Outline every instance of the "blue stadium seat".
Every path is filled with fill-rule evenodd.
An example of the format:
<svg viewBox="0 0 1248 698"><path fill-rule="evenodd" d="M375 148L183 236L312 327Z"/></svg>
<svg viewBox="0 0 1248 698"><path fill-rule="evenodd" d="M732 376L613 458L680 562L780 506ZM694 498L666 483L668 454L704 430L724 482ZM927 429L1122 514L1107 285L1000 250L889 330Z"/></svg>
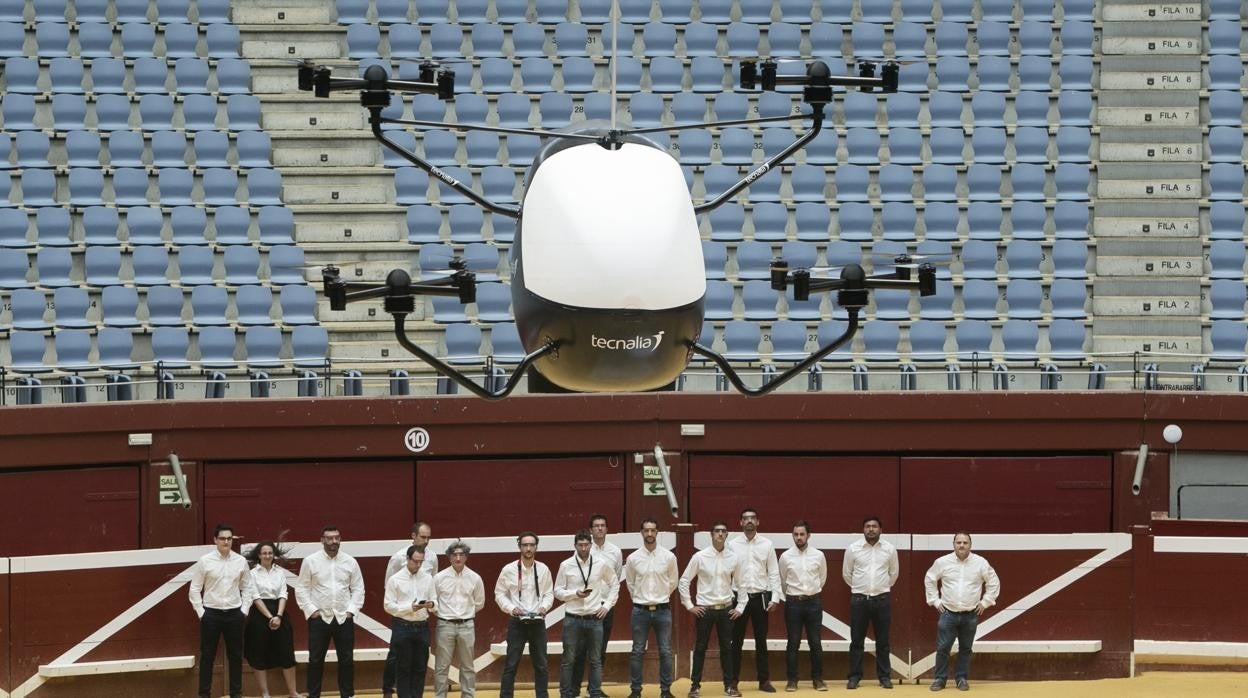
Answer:
<svg viewBox="0 0 1248 698"><path fill-rule="evenodd" d="M143 286L155 286L168 283L167 275L169 264L168 250L164 246L152 245L135 246L132 256L133 280L136 285Z"/></svg>
<svg viewBox="0 0 1248 698"><path fill-rule="evenodd" d="M763 241L782 241L787 239L787 230L788 210L785 205L777 202L764 202L754 206L751 213L751 218L753 225L753 239Z"/></svg>
<svg viewBox="0 0 1248 698"><path fill-rule="evenodd" d="M156 327L177 327L183 325L182 315L185 298L183 291L176 287L164 285L157 285L149 288L146 294L145 301L148 315L147 324ZM105 312L108 318L108 307Z"/></svg>
<svg viewBox="0 0 1248 698"><path fill-rule="evenodd" d="M845 331L847 323L840 320L824 320L817 326L817 340L820 347L826 346L841 336ZM849 361L853 358L850 350L853 341L849 341L823 358L822 361L833 362Z"/></svg>
<svg viewBox="0 0 1248 698"><path fill-rule="evenodd" d="M241 94L229 95L226 104L226 119L228 129L232 131L257 131L262 130L260 119L260 103L258 98L253 95Z"/></svg>
<svg viewBox="0 0 1248 698"><path fill-rule="evenodd" d="M190 367L190 362L186 359L189 355L189 331L183 327L157 327L153 329L151 342L153 351L153 358L159 368L177 369Z"/></svg>
<svg viewBox="0 0 1248 698"><path fill-rule="evenodd" d="M248 194L248 201L251 206L282 206L282 182L280 173L276 169L266 168L254 168L247 172L246 181L246 187Z"/></svg>
<svg viewBox="0 0 1248 698"><path fill-rule="evenodd" d="M796 205L794 216L796 229L796 239L801 241L826 242L829 238L829 226L832 212L826 203L812 202L801 202Z"/></svg>
<svg viewBox="0 0 1248 698"><path fill-rule="evenodd" d="M7 89L9 93L36 94L43 92L38 84L40 72L38 59L21 56L8 58L3 61L3 66ZM67 59L53 59L57 60L69 60Z"/></svg>
<svg viewBox="0 0 1248 698"><path fill-rule="evenodd" d="M1054 278L1061 278L1082 279L1087 278L1088 246L1084 240L1078 239L1059 239L1053 243L1052 253L1053 273Z"/></svg>
<svg viewBox="0 0 1248 698"><path fill-rule="evenodd" d="M417 167L397 167L395 173L396 203L409 206L429 203L428 193L429 177L427 173Z"/></svg>
<svg viewBox="0 0 1248 698"><path fill-rule="evenodd" d="M899 361L898 345L900 340L900 327L897 323L883 320L869 320L863 323L861 332L864 346L863 358L867 361Z"/></svg>
<svg viewBox="0 0 1248 698"><path fill-rule="evenodd" d="M908 320L912 317L909 308L909 303L911 296L911 291L904 289L877 289L872 292L872 296L875 306L873 318L880 320Z"/></svg>
<svg viewBox="0 0 1248 698"><path fill-rule="evenodd" d="M725 346L724 357L730 361L754 363L760 360L758 349L761 339L761 328L757 323L746 320L731 320L724 324L723 337Z"/></svg>
<svg viewBox="0 0 1248 698"><path fill-rule="evenodd" d="M1018 201L1013 204L1010 213L1012 232L1011 237L1015 239L1028 240L1043 240L1045 236L1044 228L1046 217L1046 211L1043 203L1031 201Z"/></svg>
<svg viewBox="0 0 1248 698"><path fill-rule="evenodd" d="M49 136L41 131L19 131L16 135L14 146L16 153L16 163L18 168L47 168L51 166L49 158L51 143Z"/></svg>
<svg viewBox="0 0 1248 698"><path fill-rule="evenodd" d="M1047 57L1053 53L1051 49L1052 33L1049 20L1038 21L1029 19L1018 23L1017 30L1017 42L1020 54L1024 56L1034 55ZM1075 31L1071 36L1074 44L1071 51L1065 52L1069 54L1079 54L1080 44ZM1089 49L1091 36L1089 32L1087 45ZM1090 56L1090 50L1083 53Z"/></svg>
<svg viewBox="0 0 1248 698"><path fill-rule="evenodd" d="M510 309L511 301L511 291L508 285L500 283L480 283L477 289L477 319L481 322L489 323L506 322L513 321Z"/></svg>
<svg viewBox="0 0 1248 698"><path fill-rule="evenodd" d="M48 206L54 206L58 203L55 198L56 188L55 176L51 170L25 169L20 176L22 195L22 205L28 208Z"/></svg>
<svg viewBox="0 0 1248 698"><path fill-rule="evenodd" d="M272 292L268 287L256 285L242 285L237 288L235 294L235 305L237 313L237 324L245 326L253 326L262 325L269 326L274 324L271 315L273 300ZM300 288L293 286L287 286L283 290L287 288Z"/></svg>
<svg viewBox="0 0 1248 698"><path fill-rule="evenodd" d="M190 286L209 285L214 284L217 278L213 269L215 263L213 251L210 247L192 246L186 246L179 249L177 258L179 273L179 282L183 287Z"/></svg>
<svg viewBox="0 0 1248 698"><path fill-rule="evenodd" d="M1243 193L1245 176L1243 164L1233 163L1216 162L1210 166L1209 179L1210 186L1209 198L1214 201L1220 200L1241 201L1244 197Z"/></svg>
<svg viewBox="0 0 1248 698"><path fill-rule="evenodd" d="M594 83L596 75L596 69L591 58L580 56L573 56L563 59L561 70L565 92L578 93L591 93L595 90Z"/></svg>
<svg viewBox="0 0 1248 698"><path fill-rule="evenodd" d="M68 25L63 23L38 22L35 26L35 42L37 46L38 55L45 59L60 57L69 57L70 34Z"/></svg>
<svg viewBox="0 0 1248 698"><path fill-rule="evenodd" d="M96 128L102 132L106 132L124 130L129 128L131 106L129 96L118 94L102 94L97 96L95 104L96 122Z"/></svg>
<svg viewBox="0 0 1248 698"><path fill-rule="evenodd" d="M126 58L136 58L146 56L153 56L156 38L154 25L141 21L123 21L120 25L121 29L120 35L122 50L122 56Z"/></svg>
<svg viewBox="0 0 1248 698"><path fill-rule="evenodd" d="M1210 204L1209 212L1210 230L1209 237L1213 240L1244 240L1245 207L1240 203L1231 201L1215 201Z"/></svg>
<svg viewBox="0 0 1248 698"><path fill-rule="evenodd" d="M20 373L41 373L51 371L52 367L43 362L47 347L46 337L42 332L15 330L9 334L9 345L11 361L8 368Z"/></svg>
<svg viewBox="0 0 1248 698"><path fill-rule="evenodd" d="M71 246L76 244L71 235L71 218L69 209L60 207L41 208L36 212L35 225L37 242L42 247L60 247Z"/></svg>
<svg viewBox="0 0 1248 698"><path fill-rule="evenodd" d="M758 321L773 321L778 318L777 307L778 293L770 287L770 282L763 280L751 280L744 283L742 288L743 316L745 320Z"/></svg>
<svg viewBox="0 0 1248 698"><path fill-rule="evenodd" d="M836 168L834 177L836 186L836 199L842 202L863 202L868 200L868 191L870 176L869 170L865 166L847 164Z"/></svg>
<svg viewBox="0 0 1248 698"><path fill-rule="evenodd" d="M1045 164L1050 161L1047 152L1049 141L1048 129L1044 127L1028 126L1019 126L1014 133L1015 161L1021 163Z"/></svg>
<svg viewBox="0 0 1248 698"><path fill-rule="evenodd" d="M140 168L144 166L144 139L141 133L133 131L115 131L109 134L107 151L110 158L110 166L114 168Z"/></svg>
<svg viewBox="0 0 1248 698"><path fill-rule="evenodd" d="M83 242L89 246L108 246L115 245L121 242L118 209L109 207L88 207L83 212L82 217L83 231L84 229ZM0 246L4 246L1 241Z"/></svg>
<svg viewBox="0 0 1248 698"><path fill-rule="evenodd" d="M228 95L237 94L248 94L251 89L251 66L247 60L238 58L221 58L216 61L217 93Z"/></svg>
<svg viewBox="0 0 1248 698"><path fill-rule="evenodd" d="M873 227L874 213L870 204L863 202L847 202L841 204L836 213L836 217L838 229L838 239L847 241L860 242L867 242L874 239Z"/></svg>
<svg viewBox="0 0 1248 698"><path fill-rule="evenodd" d="M198 48L199 34L197 26L183 23L166 25L163 34L165 42L165 58L174 60L189 59L198 60ZM206 61L202 63L204 71L203 75L206 80L207 74L207 65Z"/></svg>
<svg viewBox="0 0 1248 698"><path fill-rule="evenodd" d="M1045 200L1045 174L1044 167L1038 164L1020 163L1014 166L1011 171L1011 185L1013 192L1013 198L1016 202L1020 200L1041 201Z"/></svg>
<svg viewBox="0 0 1248 698"><path fill-rule="evenodd" d="M0 248L28 248L34 245L28 238L29 218L24 210L12 208L0 208Z"/></svg>
<svg viewBox="0 0 1248 698"><path fill-rule="evenodd" d="M733 319L734 288L732 282L716 279L707 281L706 292L704 299L704 318L707 320L724 321Z"/></svg>
<svg viewBox="0 0 1248 698"><path fill-rule="evenodd" d="M120 285L122 282L120 278L121 264L121 248L113 246L93 245L86 248L84 256L84 265L87 284L94 287L108 287Z"/></svg>
<svg viewBox="0 0 1248 698"><path fill-rule="evenodd" d="M99 134L91 131L72 131L66 134L65 145L67 165L72 168L79 168L83 167L94 168L100 168L100 155L102 151Z"/></svg>
<svg viewBox="0 0 1248 698"><path fill-rule="evenodd" d="M952 308L954 296L954 287L950 281L938 279L936 285L936 293L929 296L923 296L918 299L920 308L919 317L926 320L952 320L954 316Z"/></svg>
<svg viewBox="0 0 1248 698"><path fill-rule="evenodd" d="M186 154L187 142L184 134L176 131L159 131L153 133L151 138L152 164L156 168L172 167L177 168L184 167L189 163Z"/></svg>
<svg viewBox="0 0 1248 698"><path fill-rule="evenodd" d="M566 127L570 123L573 106L573 101L571 95L554 92L546 92L539 97L538 106L539 117L543 128L549 129Z"/></svg>
<svg viewBox="0 0 1248 698"><path fill-rule="evenodd" d="M881 226L883 230L883 236L885 240L906 242L915 240L918 216L914 204L907 201L890 201L884 204L881 213Z"/></svg>
<svg viewBox="0 0 1248 698"><path fill-rule="evenodd" d="M1006 361L1034 361L1038 359L1037 347L1039 340L1039 325L1030 320L1012 319L1005 321L1002 326L1003 356Z"/></svg>
<svg viewBox="0 0 1248 698"><path fill-rule="evenodd" d="M711 231L710 239L714 241L739 241L743 239L744 219L744 209L742 205L737 203L727 203L709 212L709 218Z"/></svg>
<svg viewBox="0 0 1248 698"><path fill-rule="evenodd" d="M928 202L923 211L924 226L924 240L951 241L959 239L957 228L959 215L957 205L953 203L943 202Z"/></svg>
<svg viewBox="0 0 1248 698"><path fill-rule="evenodd" d="M1084 324L1073 319L1055 319L1048 328L1048 336L1050 348L1048 354L1050 359L1056 361L1083 361L1086 357L1083 347L1086 331Z"/></svg>
<svg viewBox="0 0 1248 698"><path fill-rule="evenodd" d="M226 316L228 304L228 291L223 287L208 285L196 285L191 292L192 321L197 327L218 326L225 326L230 323Z"/></svg>
<svg viewBox="0 0 1248 698"><path fill-rule="evenodd" d="M949 202L957 200L957 171L953 166L942 164L931 164L924 169L922 186L924 201L929 202Z"/></svg>
<svg viewBox="0 0 1248 698"><path fill-rule="evenodd" d="M106 13L109 4L109 0L76 0L74 4L76 21L80 24L84 22L104 22L108 19Z"/></svg>
<svg viewBox="0 0 1248 698"><path fill-rule="evenodd" d="M49 300L43 291L34 289L22 288L14 290L10 295L8 303L11 315L10 325L13 329L20 330L36 331L49 329L51 325L46 319Z"/></svg>
<svg viewBox="0 0 1248 698"><path fill-rule="evenodd" d="M1209 293L1210 309L1209 318L1216 320L1241 320L1245 317L1244 308L1246 300L1244 283L1240 280L1230 279L1215 279L1211 281Z"/></svg>
<svg viewBox="0 0 1248 698"><path fill-rule="evenodd" d="M57 332L54 337L54 347L57 360L57 368L63 371L74 372L91 370L98 367L89 359L91 351L91 335L89 331L84 329L65 329Z"/></svg>
<svg viewBox="0 0 1248 698"><path fill-rule="evenodd" d="M997 279L996 266L998 253L996 244L990 241L978 240L968 240L963 244L960 256L963 266L963 278Z"/></svg>
<svg viewBox="0 0 1248 698"><path fill-rule="evenodd" d="M1090 201L1090 171L1087 164L1062 162L1058 164L1055 171L1056 195L1057 200L1084 201ZM1243 167L1239 169L1242 176Z"/></svg>
<svg viewBox="0 0 1248 698"><path fill-rule="evenodd" d="M97 336L97 349L98 365L104 368L119 370L132 369L138 368L140 364L132 359L134 350L133 333L128 329L117 327L104 327L99 330Z"/></svg>
<svg viewBox="0 0 1248 698"><path fill-rule="evenodd" d="M934 30L934 42L938 59L945 56L969 56L967 49L968 39L967 25L959 22L942 21L936 23Z"/></svg>
<svg viewBox="0 0 1248 698"><path fill-rule="evenodd" d="M966 162L963 156L964 142L964 135L961 127L934 127L930 133L929 142L930 157L929 162L950 165L957 165Z"/></svg>
<svg viewBox="0 0 1248 698"><path fill-rule="evenodd" d="M1208 99L1210 116L1209 125L1228 126L1237 126L1242 123L1244 99L1238 90L1210 90Z"/></svg>
<svg viewBox="0 0 1248 698"><path fill-rule="evenodd" d="M1002 239L1002 224L1003 216L1002 207L999 203L988 201L972 201L968 207L967 212L967 220L970 239L997 241Z"/></svg>
<svg viewBox="0 0 1248 698"><path fill-rule="evenodd" d="M140 167L130 168L115 169L112 179L114 194L113 201L117 207L144 206L149 202L148 198L149 178L146 170ZM189 193L189 184L187 189ZM190 203L189 199L186 203Z"/></svg>
<svg viewBox="0 0 1248 698"><path fill-rule="evenodd" d="M911 345L910 358L915 361L943 361L947 359L945 348L947 333L945 323L922 319L916 321L910 325L908 337Z"/></svg>
<svg viewBox="0 0 1248 698"><path fill-rule="evenodd" d="M689 71L692 81L692 91L702 93L720 93L724 88L725 66L720 58L709 56L696 56L691 59Z"/></svg>
<svg viewBox="0 0 1248 698"><path fill-rule="evenodd" d="M260 283L259 278L260 256L258 248L250 245L236 245L225 247L223 257L226 283L232 285L254 285Z"/></svg>
<svg viewBox="0 0 1248 698"><path fill-rule="evenodd" d="M1248 340L1248 325L1239 320L1213 320L1210 331L1210 359L1217 361L1242 361L1246 358L1245 351L1245 344Z"/></svg>
<svg viewBox="0 0 1248 698"><path fill-rule="evenodd" d="M203 245L208 243L206 235L207 219L205 209L189 205L181 205L173 208L170 213L171 241L175 246L192 245Z"/></svg>
<svg viewBox="0 0 1248 698"><path fill-rule="evenodd" d="M77 32L79 44L79 50L76 56L82 59L97 59L110 58L112 54L112 44L114 37L113 26L107 22L94 20L86 21L79 19ZM92 69L93 76L96 71Z"/></svg>
<svg viewBox="0 0 1248 698"><path fill-rule="evenodd" d="M86 128L85 124L87 111L85 96L78 94L53 94L52 99L53 125L56 131L82 130Z"/></svg>
<svg viewBox="0 0 1248 698"><path fill-rule="evenodd" d="M1086 300L1086 287L1083 281L1075 279L1055 279L1051 284L1048 295L1051 302L1051 314L1053 318L1074 319L1083 319L1087 316L1084 308ZM1240 284L1241 290L1244 285Z"/></svg>
<svg viewBox="0 0 1248 698"><path fill-rule="evenodd" d="M210 368L227 369L238 367L235 358L237 338L234 329L227 327L210 327L198 328L198 347L200 356L199 363L202 368Z"/></svg>
<svg viewBox="0 0 1248 698"><path fill-rule="evenodd" d="M737 245L736 252L736 258L738 270L737 278L742 280L759 279L770 279L770 264L772 257L772 249L766 242L744 241Z"/></svg>
<svg viewBox="0 0 1248 698"><path fill-rule="evenodd" d="M194 178L193 174L189 169L179 168L161 168L157 174L157 186L159 194L159 200L162 206L189 206L194 204L193 192Z"/></svg>
<svg viewBox="0 0 1248 698"><path fill-rule="evenodd" d="M1036 320L1042 318L1041 304L1043 296L1043 292L1040 281L1033 279L1010 278L1006 288L1007 317L1015 319Z"/></svg>
<svg viewBox="0 0 1248 698"><path fill-rule="evenodd" d="M1210 266L1209 277L1213 279L1244 279L1245 246L1241 243L1233 240L1212 240L1209 245L1209 254L1208 258Z"/></svg>
<svg viewBox="0 0 1248 698"><path fill-rule="evenodd" d="M772 347L771 360L777 362L797 362L805 359L808 354L805 347L808 339L808 331L804 323L787 320L780 320L771 324L768 332Z"/></svg>
<svg viewBox="0 0 1248 698"><path fill-rule="evenodd" d="M230 5L229 0L197 0L196 6L198 19L199 24L209 24L230 22Z"/></svg>
<svg viewBox="0 0 1248 698"><path fill-rule="evenodd" d="M54 288L64 286L79 286L78 280L72 278L73 270L73 264L70 250L63 248L53 248L45 247L37 251L36 258L39 285L49 288Z"/></svg>
<svg viewBox="0 0 1248 698"><path fill-rule="evenodd" d="M15 289L26 288L30 285L26 278L28 273L29 265L29 256L22 250L0 249L0 289Z"/></svg>
<svg viewBox="0 0 1248 698"><path fill-rule="evenodd" d="M23 57L23 45L25 41L25 30L23 24L19 21L0 21L0 58Z"/></svg>
<svg viewBox="0 0 1248 698"><path fill-rule="evenodd" d="M173 121L175 111L174 102L169 94L146 94L139 98L140 125L144 131L170 130L174 128ZM184 127L188 130L200 130L214 127L211 122L200 122L195 118L206 112L197 111L194 107L212 106L211 116L215 118L215 98L205 95L188 95L183 102Z"/></svg>

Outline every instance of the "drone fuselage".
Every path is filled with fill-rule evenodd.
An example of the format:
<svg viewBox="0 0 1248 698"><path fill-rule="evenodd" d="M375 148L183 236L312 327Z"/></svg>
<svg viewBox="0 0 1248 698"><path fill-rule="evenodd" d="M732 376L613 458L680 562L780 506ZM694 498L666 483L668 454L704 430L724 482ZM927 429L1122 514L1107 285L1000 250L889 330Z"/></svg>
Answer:
<svg viewBox="0 0 1248 698"><path fill-rule="evenodd" d="M556 351L538 360L533 367L556 386L573 391L641 391L659 388L675 381L690 359L690 343L699 339L706 287L698 224L679 162L650 141L633 136L614 150L586 140L556 139L544 147L529 172L511 259L513 311L523 347L530 352L551 341L557 345Z"/></svg>

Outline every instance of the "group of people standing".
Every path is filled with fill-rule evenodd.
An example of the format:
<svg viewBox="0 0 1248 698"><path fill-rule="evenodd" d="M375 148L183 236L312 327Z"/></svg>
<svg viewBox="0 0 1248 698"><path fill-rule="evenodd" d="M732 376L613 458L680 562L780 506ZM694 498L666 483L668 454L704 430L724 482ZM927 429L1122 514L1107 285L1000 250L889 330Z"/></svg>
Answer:
<svg viewBox="0 0 1248 698"><path fill-rule="evenodd" d="M711 524L711 545L693 555L681 573L674 553L658 545L658 522L648 517L641 522L642 546L627 556L607 539L607 516L593 514L589 528L575 533L573 555L561 563L556 574L536 558L540 538L528 531L516 537L520 557L502 568L493 589L495 602L508 619L500 698L512 698L517 671L526 647L532 660L536 698L549 698L546 619L556 600L563 602L562 655L558 680L560 698L576 698L585 679L589 698L602 698L602 669L621 584L627 584L631 601L630 698L642 696L642 668L648 637L654 637L659 657L660 698L671 698L674 667L671 640L673 593L695 619L696 631L689 698L699 698L711 631L716 631L725 696L738 696L743 643L748 625L753 629L758 690L772 694L766 641L769 613L783 602L786 631L786 692L799 689L798 649L804 633L809 644L812 687L825 692L820 634L827 566L823 552L810 545L811 525L799 520L792 527L793 545L777 557L773 542L758 533L758 512L749 507L740 514L741 533L731 539L725 522ZM457 539L445 551L451 566L439 572L436 554L427 551L431 529L423 521L412 528L412 544L394 553L387 567L383 607L391 617L391 641L383 678L383 695L413 698L423 694L430 648L435 651L434 694L446 696L452 662L458 667L462 696L475 696L475 616L486 605L483 579L466 565L471 547ZM295 697L294 654L286 607L286 572L274 563L283 553L274 542L257 543L246 558L232 551L232 529L223 523L214 531L215 548L194 566L189 598L201 620L200 696L208 696L218 639L225 636L230 696L241 696L241 657L245 655L267 697L267 669L282 668L288 691ZM308 621L308 689L310 698L320 697L325 654L332 639L338 658L339 695L353 696L354 617L365 601L362 577L355 559L339 550L340 532L329 525L322 532L322 550L304 559L295 588L296 601ZM959 641L956 687L965 691L977 618L999 595L999 580L988 561L972 553L969 533L956 534L953 553L937 559L925 576L926 602L940 612L933 692L946 686L952 641ZM863 536L846 549L841 576L851 590L848 690L860 685L867 626L874 628L877 681L892 689L889 648L890 592L900 573L896 548L882 538L879 518L870 515L863 520ZM432 640L429 620L437 618ZM245 621L243 609L254 606Z"/></svg>

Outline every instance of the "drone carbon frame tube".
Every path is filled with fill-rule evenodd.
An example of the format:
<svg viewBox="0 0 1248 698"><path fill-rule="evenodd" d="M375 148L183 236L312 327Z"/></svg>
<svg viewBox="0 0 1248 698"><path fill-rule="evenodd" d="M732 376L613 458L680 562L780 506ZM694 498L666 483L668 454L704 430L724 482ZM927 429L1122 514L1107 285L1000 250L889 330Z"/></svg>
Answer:
<svg viewBox="0 0 1248 698"><path fill-rule="evenodd" d="M381 107L369 107L371 129L376 139L383 145L427 172L444 184L450 187L492 213L513 218L519 218L520 213L518 208L502 206L489 201L479 194L413 153L406 150L386 137L381 128L382 119L380 115Z"/></svg>
<svg viewBox="0 0 1248 698"><path fill-rule="evenodd" d="M698 205L694 207L695 214L702 214L717 208L738 192L747 187L782 161L803 147L817 136L821 130L824 117L823 104L814 104L811 116L813 120L811 129L797 140L752 171L734 185L711 200Z"/></svg>
<svg viewBox="0 0 1248 698"><path fill-rule="evenodd" d="M495 400L503 398L510 394L523 376L525 369L537 359L554 350L557 345L549 342L525 356L517 365L503 388L496 392L488 391L477 383L412 342L407 338L405 330L405 314L395 313L394 317L396 338L401 346L434 368L441 374L449 378L479 397L490 400Z"/></svg>
<svg viewBox="0 0 1248 698"><path fill-rule="evenodd" d="M760 396L768 394L830 353L851 340L858 327L858 308L848 308L848 324L845 332L835 340L819 349L802 361L795 364L784 372L778 374L770 381L756 389L746 386L737 372L723 356L697 343L691 343L690 347L693 352L715 362L735 388L742 393L749 396Z"/></svg>

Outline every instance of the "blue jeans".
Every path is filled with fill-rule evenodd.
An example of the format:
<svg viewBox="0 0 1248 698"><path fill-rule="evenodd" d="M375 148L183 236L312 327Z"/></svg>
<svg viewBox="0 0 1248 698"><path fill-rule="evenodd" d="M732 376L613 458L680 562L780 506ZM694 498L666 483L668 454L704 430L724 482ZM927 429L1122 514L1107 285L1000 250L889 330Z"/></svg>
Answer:
<svg viewBox="0 0 1248 698"><path fill-rule="evenodd" d="M601 620L602 626L602 639L599 653L603 664L605 667L607 644L612 633L615 607L613 606ZM584 675L585 659L585 655L582 655L577 661L573 668L573 674L577 683L573 686L573 695L579 694L581 677Z"/></svg>
<svg viewBox="0 0 1248 698"><path fill-rule="evenodd" d="M425 683L430 643L430 635L427 623L415 623L392 617L392 630L391 643L396 659L396 670L395 687L399 698L420 698L423 694Z"/></svg>
<svg viewBox="0 0 1248 698"><path fill-rule="evenodd" d="M656 636L660 665L660 686L663 693L669 692L673 679L673 656L671 646L671 633L672 621L670 605L664 605L652 611L645 607L634 605L631 617L632 649L630 659L630 687L633 692L641 691L642 684L642 666L646 648L647 637L652 627Z"/></svg>
<svg viewBox="0 0 1248 698"><path fill-rule="evenodd" d="M601 698L602 664L601 645L603 629L601 619L566 614L564 618L562 640L563 650L560 680L560 695L564 698L572 698L576 693L581 677L574 675L574 667L579 657L586 657L589 666L588 685L588 698Z"/></svg>
<svg viewBox="0 0 1248 698"><path fill-rule="evenodd" d="M548 671L546 627L544 619L530 620L521 620L513 617L509 619L507 630L507 653L500 685L500 698L513 698L515 677L527 643L534 671L535 698L548 698Z"/></svg>
<svg viewBox="0 0 1248 698"><path fill-rule="evenodd" d="M799 678L798 665L798 656L803 629L807 638L810 653L811 673L812 680L822 680L822 650L821 645L822 609L818 597L800 600L785 600L785 619L787 635L786 656L786 673L788 682L797 682Z"/></svg>
<svg viewBox="0 0 1248 698"><path fill-rule="evenodd" d="M868 623L872 626L875 636L876 677L881 679L891 676L889 633L891 618L891 603L889 593L870 597L860 594L851 594L851 640L849 654L849 680L862 679L862 660Z"/></svg>
<svg viewBox="0 0 1248 698"><path fill-rule="evenodd" d="M972 655L972 645L976 632L978 618L975 611L957 612L942 609L937 626L937 647L935 663L934 680L944 682L948 677L949 656L955 637L958 641L959 647L955 675L956 679L967 679Z"/></svg>

